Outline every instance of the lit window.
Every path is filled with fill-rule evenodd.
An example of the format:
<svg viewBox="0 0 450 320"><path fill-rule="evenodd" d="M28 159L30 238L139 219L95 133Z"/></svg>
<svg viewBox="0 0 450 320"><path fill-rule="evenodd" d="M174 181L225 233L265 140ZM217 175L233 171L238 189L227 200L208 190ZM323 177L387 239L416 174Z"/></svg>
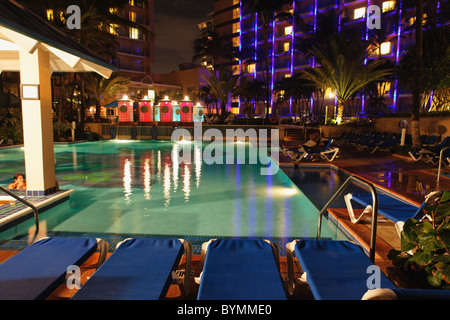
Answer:
<svg viewBox="0 0 450 320"><path fill-rule="evenodd" d="M286 74L285 73L284 78L291 78L291 75L290 74Z"/></svg>
<svg viewBox="0 0 450 320"><path fill-rule="evenodd" d="M395 1L384 1L382 4L382 11L383 13L393 11L395 8Z"/></svg>
<svg viewBox="0 0 450 320"><path fill-rule="evenodd" d="M46 12L47 16L47 20L52 21L53 21L53 11L52 9L48 9Z"/></svg>
<svg viewBox="0 0 450 320"><path fill-rule="evenodd" d="M136 12L130 11L129 14L129 20L135 22L136 22Z"/></svg>
<svg viewBox="0 0 450 320"><path fill-rule="evenodd" d="M283 44L283 48L284 52L289 52L290 48L290 44L291 43L287 42Z"/></svg>
<svg viewBox="0 0 450 320"><path fill-rule="evenodd" d="M235 75L239 74L240 70L239 69L239 65L235 65L231 67L233 68L232 69L233 75Z"/></svg>
<svg viewBox="0 0 450 320"><path fill-rule="evenodd" d="M64 12L62 11L59 12L60 21L64 23L66 22L66 20L64 16Z"/></svg>
<svg viewBox="0 0 450 320"><path fill-rule="evenodd" d="M236 22L238 23L234 23L232 26L232 32L235 33L239 33L240 31L240 22Z"/></svg>
<svg viewBox="0 0 450 320"><path fill-rule="evenodd" d="M240 0L233 0L233 5L239 4L240 2Z"/></svg>
<svg viewBox="0 0 450 320"><path fill-rule="evenodd" d="M232 46L235 47L239 47L240 45L240 37L234 37L232 40Z"/></svg>
<svg viewBox="0 0 450 320"><path fill-rule="evenodd" d="M118 9L116 8L109 8L109 12L112 14L118 14Z"/></svg>
<svg viewBox="0 0 450 320"><path fill-rule="evenodd" d="M109 33L113 35L118 35L119 30L119 26L116 24L110 24L109 27Z"/></svg>
<svg viewBox="0 0 450 320"><path fill-rule="evenodd" d="M129 0L129 4L130 6L134 6L135 5L134 0Z"/></svg>
<svg viewBox="0 0 450 320"><path fill-rule="evenodd" d="M382 55L389 54L391 50L391 43L389 42L383 42L380 47L380 50Z"/></svg>
<svg viewBox="0 0 450 320"><path fill-rule="evenodd" d="M237 8L233 10L233 19L237 19L240 18L240 8Z"/></svg>
<svg viewBox="0 0 450 320"><path fill-rule="evenodd" d="M289 26L285 27L284 31L285 35L292 35L292 26Z"/></svg>
<svg viewBox="0 0 450 320"><path fill-rule="evenodd" d="M250 73L254 73L255 71L255 64L249 64L247 67L247 72Z"/></svg>
<svg viewBox="0 0 450 320"><path fill-rule="evenodd" d="M129 37L132 39L139 39L139 30L137 28L131 27L130 26L129 33Z"/></svg>
<svg viewBox="0 0 450 320"><path fill-rule="evenodd" d="M360 7L362 8L358 8L354 10L354 20L360 19L365 17L366 7Z"/></svg>

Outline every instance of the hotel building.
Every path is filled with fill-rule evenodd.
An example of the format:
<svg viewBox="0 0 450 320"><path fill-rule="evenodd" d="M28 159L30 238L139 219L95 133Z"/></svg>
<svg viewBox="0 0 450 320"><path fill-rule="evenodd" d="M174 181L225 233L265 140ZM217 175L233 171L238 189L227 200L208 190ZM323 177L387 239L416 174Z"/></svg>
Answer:
<svg viewBox="0 0 450 320"><path fill-rule="evenodd" d="M333 12L337 18L338 28L350 28L358 31L363 39L369 40L369 33L368 20L373 21L373 13L369 11L369 7L375 5L380 9L381 28L386 31L384 41L380 43L378 48L372 48L369 59L387 58L396 64L404 52L414 44L414 31L409 28L415 21L415 9L406 9L402 2L406 0L377 0L298 0L293 2L288 10L301 18L303 25L307 24L310 28L308 32L295 20L271 22L268 40L269 44L269 67L272 78L270 86L273 98L271 103L272 111L277 99L273 91L277 82L284 77L290 77L306 67L315 65L314 58L305 54L300 48L303 40L307 37L309 32L316 32L319 25L319 19ZM246 11L245 0L215 0L214 29L224 41L231 41L232 45L239 51L262 48L264 44L264 36L260 20L256 15ZM392 112L407 111L411 103L411 94L401 91L398 87L396 81L380 86L387 108L383 112ZM263 62L249 63L235 58L234 61L221 61L221 64L232 68L234 73L249 78L262 79L264 67ZM365 94L365 98L359 97L359 112L368 112L369 97ZM282 109L278 103L276 113L293 113L292 102L285 102ZM332 92L324 96L324 105L331 105L335 104ZM242 103L236 98L232 106L232 112L241 112ZM264 113L264 103L256 107L256 113ZM313 104L311 98L311 109Z"/></svg>

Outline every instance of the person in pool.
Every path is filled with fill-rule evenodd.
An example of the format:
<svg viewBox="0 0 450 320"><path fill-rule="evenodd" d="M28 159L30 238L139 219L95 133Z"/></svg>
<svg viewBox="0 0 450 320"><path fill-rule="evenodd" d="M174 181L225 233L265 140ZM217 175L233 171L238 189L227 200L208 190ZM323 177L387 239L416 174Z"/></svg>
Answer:
<svg viewBox="0 0 450 320"><path fill-rule="evenodd" d="M10 184L9 183L8 189L25 189L27 188L25 179L23 175L23 174L18 173L14 175L14 182Z"/></svg>

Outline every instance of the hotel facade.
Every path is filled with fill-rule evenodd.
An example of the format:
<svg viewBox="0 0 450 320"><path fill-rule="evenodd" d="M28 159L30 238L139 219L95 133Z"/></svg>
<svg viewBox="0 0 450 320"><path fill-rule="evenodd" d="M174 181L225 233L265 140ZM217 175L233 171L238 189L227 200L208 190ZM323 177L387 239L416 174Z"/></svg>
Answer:
<svg viewBox="0 0 450 320"><path fill-rule="evenodd" d="M270 24L268 40L269 44L269 69L272 74L270 88L272 93L271 112L279 115L296 113L292 101L279 103L280 92L275 91L277 82L286 77L291 77L306 67L315 66L314 56L308 55L302 47L302 41L312 34L317 32L321 26L321 20L334 16L339 30L343 29L357 31L363 40L370 40L371 24L373 20L372 6L376 6L380 11L379 27L383 32L383 41L367 49L371 53L366 60L373 59L385 58L396 64L407 50L413 46L415 41L413 24L415 20L415 9L407 9L403 2L407 0L388 1L376 0L296 0L286 9L301 19L292 19L285 21L276 21ZM236 51L242 52L249 49L255 52L264 45L264 36L260 20L256 14L246 11L245 0L215 0L214 28L224 42L231 42ZM362 94L357 97L350 108L351 116L361 113L369 113L378 112L389 113L409 111L411 104L411 94L400 89L396 80L379 85L379 94L383 96L383 110L371 110L368 94ZM259 62L255 55L255 62L248 62L235 58L231 61L222 60L218 63L233 69L233 74L250 79L262 79L265 67L264 62ZM322 101L316 98L311 98L310 105L311 110L318 107L317 112L324 114L326 105L330 111L336 104L336 100L332 92L325 92L322 97ZM243 104L239 98L234 98L231 111L235 113L242 113ZM265 113L264 103L259 103L256 107L255 114ZM309 27L306 32L305 25Z"/></svg>

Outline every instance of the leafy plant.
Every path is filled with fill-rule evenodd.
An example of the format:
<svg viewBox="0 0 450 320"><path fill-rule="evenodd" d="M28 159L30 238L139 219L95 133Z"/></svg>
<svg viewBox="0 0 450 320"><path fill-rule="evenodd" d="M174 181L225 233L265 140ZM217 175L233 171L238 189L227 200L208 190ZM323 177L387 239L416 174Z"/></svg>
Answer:
<svg viewBox="0 0 450 320"><path fill-rule="evenodd" d="M450 191L444 191L440 197L435 196L440 193L434 192L428 196L424 208L427 218L422 220L410 219L406 220L401 235L401 251L393 249L389 252L388 257L393 261L394 265L405 270L425 271L428 283L432 286L448 290L450 289Z"/></svg>

